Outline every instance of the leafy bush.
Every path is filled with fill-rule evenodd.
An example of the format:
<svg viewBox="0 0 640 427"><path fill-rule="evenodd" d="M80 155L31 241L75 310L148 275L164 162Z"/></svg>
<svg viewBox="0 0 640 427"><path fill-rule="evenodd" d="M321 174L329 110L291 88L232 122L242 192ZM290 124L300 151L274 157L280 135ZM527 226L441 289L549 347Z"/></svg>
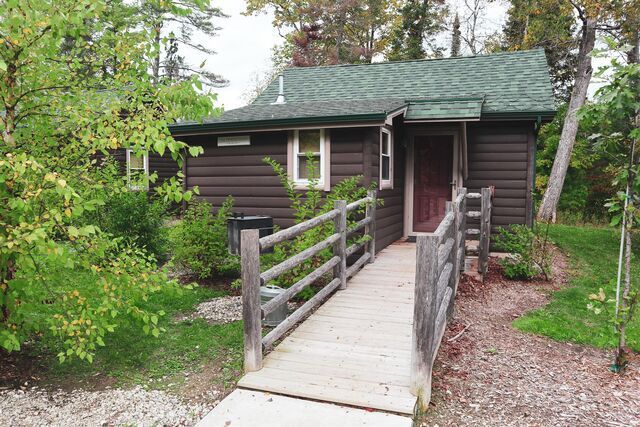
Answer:
<svg viewBox="0 0 640 427"><path fill-rule="evenodd" d="M604 203L615 194L615 188L611 186L614 176L610 162L604 154L594 149L594 141L590 139L589 135L602 132L602 122L591 123L587 120L580 120L578 132L570 163L557 209L565 216L569 216L570 223L599 223L607 221L608 216ZM540 202L548 181L552 166L554 162L567 109L567 104L563 104L559 108L554 120L541 128L537 140L536 169L536 179L534 195L536 202ZM574 219L570 212L578 212L578 218Z"/></svg>
<svg viewBox="0 0 640 427"><path fill-rule="evenodd" d="M96 210L91 223L98 225L102 230L116 237L120 237L125 241L139 248L143 248L159 260L166 258L168 238L164 223L168 216L168 204L162 200L154 197L144 191L123 191L107 195L102 206Z"/></svg>
<svg viewBox="0 0 640 427"><path fill-rule="evenodd" d="M322 189L318 188L319 180L315 163L312 156L308 156L306 165L307 169L308 182L304 190L297 189L296 185L289 177L285 168L274 160L268 157L263 160L272 167L286 191L294 213L296 223L300 223L332 210L336 200L344 200L349 203L359 200L367 196L368 188L361 185L362 176L355 176L347 178L332 187L330 191L325 193ZM289 241L276 245L272 254L266 254L262 256L261 264L263 269L267 269L316 244L335 233L332 221L321 226L316 227ZM328 248L272 281L275 285L287 288L312 272L326 262L332 257L332 250ZM347 226L354 224L364 214L364 206L357 210L350 212L347 217ZM368 240L369 236L353 236L347 241L347 246ZM299 294L303 298L310 298L314 293L312 288L308 287ZM371 189L375 188L376 184L372 182ZM381 205L383 200L377 200Z"/></svg>
<svg viewBox="0 0 640 427"><path fill-rule="evenodd" d="M162 329L158 324L159 317L165 314L161 311L154 311L144 307L149 296L158 292L180 292L176 282L169 280L164 270L156 271L154 259L144 251L128 244L123 239L99 232L95 227L89 225L72 232L78 237L72 242L58 247L59 253L66 256L34 255L29 262L20 263L14 279L8 282L9 291L4 294L3 305L6 317L0 325L0 346L10 351L19 350L21 343L34 336L39 336L49 347L58 351L58 357L61 362L75 357L92 362L97 347L106 345L107 335L125 322L131 322L141 325L144 333L158 337ZM33 280L41 286L30 286Z"/></svg>
<svg viewBox="0 0 640 427"><path fill-rule="evenodd" d="M177 265L188 269L194 274L203 279L218 275L237 275L239 271L239 258L228 253L227 219L230 215L234 200L230 197L222 204L216 215L212 214L212 205L206 201L198 200L190 203L181 222L175 226L171 233L173 260Z"/></svg>
<svg viewBox="0 0 640 427"><path fill-rule="evenodd" d="M550 264L551 260L550 255L547 249L547 235L541 235L539 228L533 229L524 225L513 225L507 228L499 228L498 238L495 244L498 249L507 252L510 256L499 261L503 268L505 276L510 279L522 279L529 280L541 273L548 279L550 272Z"/></svg>

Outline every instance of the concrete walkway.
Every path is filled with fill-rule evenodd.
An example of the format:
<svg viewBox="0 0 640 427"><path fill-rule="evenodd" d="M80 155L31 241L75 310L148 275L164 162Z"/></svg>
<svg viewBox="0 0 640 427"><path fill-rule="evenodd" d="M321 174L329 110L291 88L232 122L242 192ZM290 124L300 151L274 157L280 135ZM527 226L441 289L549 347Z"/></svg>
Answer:
<svg viewBox="0 0 640 427"><path fill-rule="evenodd" d="M412 420L406 417L379 412L372 412L361 409L289 397L252 390L236 389L202 420L198 423L197 427L349 427L412 427Z"/></svg>

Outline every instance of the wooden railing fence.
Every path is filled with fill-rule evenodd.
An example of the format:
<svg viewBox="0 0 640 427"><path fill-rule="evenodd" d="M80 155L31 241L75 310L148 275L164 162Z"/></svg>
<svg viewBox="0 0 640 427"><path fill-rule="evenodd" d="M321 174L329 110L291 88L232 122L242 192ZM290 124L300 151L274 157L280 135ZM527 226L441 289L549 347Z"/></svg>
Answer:
<svg viewBox="0 0 640 427"><path fill-rule="evenodd" d="M364 264L373 262L375 257L375 227L376 191L370 191L367 197L349 204L341 200L335 202L333 210L273 234L260 238L258 230L242 230L241 235L241 269L244 334L244 372L256 371L262 368L263 351L269 348L287 332L319 305L338 288L345 289L347 285L347 279L354 275ZM294 238L309 230L329 222L333 220L335 232L325 239L261 273L260 253L280 243ZM264 304L260 301L260 287L311 258L331 246L333 256L322 265L277 296ZM323 276L332 271L333 279L317 293L262 338L262 319L278 307L286 303L297 294ZM366 205L364 218L348 227L347 222L348 213L359 209ZM369 239L346 247L348 237L362 230ZM363 254L347 269L347 258L361 250L365 250Z"/></svg>
<svg viewBox="0 0 640 427"><path fill-rule="evenodd" d="M416 236L416 278L415 283L411 362L410 387L412 393L417 396L420 409L426 410L431 396L431 388L432 368L448 321L453 314L454 301L461 272L465 270L465 258L466 252L465 241L468 234L474 234L474 229L467 230L467 218L480 218L481 229L476 233L480 238L480 246L483 259L482 263L485 273L489 250L491 199L491 190L484 187L480 193L468 193L465 188L461 188L455 200L447 205L447 213L435 232ZM467 211L467 199L482 198L481 212Z"/></svg>
<svg viewBox="0 0 640 427"><path fill-rule="evenodd" d="M478 238L478 272L484 277L487 271L490 248L491 222L492 204L492 200L494 189L490 187L481 188L481 193L467 193L466 199L480 199L480 211L470 211L466 212L466 216L470 218L476 218L480 221L479 228L468 228L465 235Z"/></svg>

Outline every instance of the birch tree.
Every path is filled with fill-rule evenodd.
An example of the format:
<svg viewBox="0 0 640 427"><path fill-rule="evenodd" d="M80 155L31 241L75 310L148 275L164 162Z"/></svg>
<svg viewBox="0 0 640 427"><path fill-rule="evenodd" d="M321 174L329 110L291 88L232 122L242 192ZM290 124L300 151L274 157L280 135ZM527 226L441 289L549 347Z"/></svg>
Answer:
<svg viewBox="0 0 640 427"><path fill-rule="evenodd" d="M591 137L600 151L608 153L611 164L617 171L616 180L613 184L619 188L617 195L608 202L607 206L612 216L611 225L621 225L622 230L618 280L613 281L615 292L603 286L597 294L590 295L589 307L597 313L608 312L609 304L615 304L615 310L611 318L617 337L617 343L612 370L619 372L625 367L627 360L625 335L627 326L635 317L640 295L640 281L633 277L632 266L633 239L637 234L640 221L640 144L640 65L636 60L640 42L636 29L635 42L627 52L635 61L627 64L623 64L614 59L608 83L596 93L596 102L580 114L584 120L595 123L602 132Z"/></svg>
<svg viewBox="0 0 640 427"><path fill-rule="evenodd" d="M577 58L577 66L575 79L555 159L537 216L538 220L555 222L557 208L570 160L578 128L577 112L585 103L589 84L593 73L591 56L595 43L597 31L618 32L629 22L638 23L637 17L640 12L637 0L616 0L609 2L601 2L593 0L569 0L581 25L579 38L580 42Z"/></svg>

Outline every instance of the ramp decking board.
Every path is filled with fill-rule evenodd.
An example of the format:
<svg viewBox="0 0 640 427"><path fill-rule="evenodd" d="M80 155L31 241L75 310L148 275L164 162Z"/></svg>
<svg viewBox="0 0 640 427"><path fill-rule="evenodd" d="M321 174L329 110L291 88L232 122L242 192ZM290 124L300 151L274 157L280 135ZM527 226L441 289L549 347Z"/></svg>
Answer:
<svg viewBox="0 0 640 427"><path fill-rule="evenodd" d="M368 264L353 277L345 290L339 290L265 357L263 369L246 374L239 382L240 387L304 398L413 415L416 398L409 391L410 362L415 265L415 244L402 242L391 245L378 254L374 263Z"/></svg>

